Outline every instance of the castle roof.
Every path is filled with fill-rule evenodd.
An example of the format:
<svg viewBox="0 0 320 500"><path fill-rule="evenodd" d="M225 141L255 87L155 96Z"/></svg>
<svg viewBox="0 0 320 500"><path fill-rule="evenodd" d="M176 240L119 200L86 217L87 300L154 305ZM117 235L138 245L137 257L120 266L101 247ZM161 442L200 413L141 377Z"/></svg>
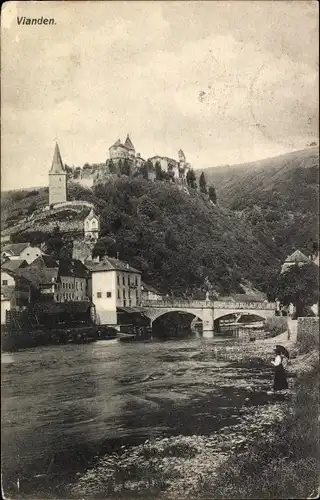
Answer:
<svg viewBox="0 0 320 500"><path fill-rule="evenodd" d="M51 169L49 173L52 174L66 174L64 165L63 164L58 144L56 143L55 147L54 152Z"/></svg>
<svg viewBox="0 0 320 500"><path fill-rule="evenodd" d="M131 140L129 136L129 135L128 133L126 140L124 144L129 150L135 150L135 149Z"/></svg>
<svg viewBox="0 0 320 500"><path fill-rule="evenodd" d="M109 149L116 147L123 147L121 148L129 149L125 144L121 143L120 139L118 139Z"/></svg>
<svg viewBox="0 0 320 500"><path fill-rule="evenodd" d="M296 250L296 251L286 258L285 263L296 263L300 262L305 263L309 263L310 261L307 256L300 251L301 250Z"/></svg>

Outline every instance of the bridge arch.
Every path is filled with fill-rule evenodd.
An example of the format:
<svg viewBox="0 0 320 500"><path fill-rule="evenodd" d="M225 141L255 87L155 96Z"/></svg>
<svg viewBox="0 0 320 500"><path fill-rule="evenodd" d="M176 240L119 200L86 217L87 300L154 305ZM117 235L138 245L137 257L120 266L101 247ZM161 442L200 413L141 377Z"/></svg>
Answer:
<svg viewBox="0 0 320 500"><path fill-rule="evenodd" d="M151 325L156 320L162 316L174 312L186 314L193 316L193 318L198 318L203 321L203 316L202 311L195 309L173 308L167 309L161 308L163 309L150 309L145 311L144 313L150 320Z"/></svg>
<svg viewBox="0 0 320 500"><path fill-rule="evenodd" d="M242 310L236 309L226 309L222 310L215 310L214 313L214 321L218 320L224 317L226 317L232 315L236 315L240 314L258 317L262 319L262 320L266 320L271 316L269 311L258 310L247 309L249 310L241 309Z"/></svg>

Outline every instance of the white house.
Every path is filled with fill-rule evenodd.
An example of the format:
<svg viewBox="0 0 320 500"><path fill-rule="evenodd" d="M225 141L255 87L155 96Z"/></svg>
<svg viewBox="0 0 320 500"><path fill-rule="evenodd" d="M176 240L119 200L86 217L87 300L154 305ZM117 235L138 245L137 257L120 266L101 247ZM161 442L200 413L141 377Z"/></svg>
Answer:
<svg viewBox="0 0 320 500"><path fill-rule="evenodd" d="M142 301L145 300L153 300L157 301L162 299L162 295L154 288L153 287L142 282L141 285L141 291Z"/></svg>
<svg viewBox="0 0 320 500"><path fill-rule="evenodd" d="M4 246L1 250L1 255L3 258L7 258L11 260L25 260L29 264L35 260L35 259L44 254L44 252L38 247L31 246L30 243L24 242L26 243L14 243Z"/></svg>
<svg viewBox="0 0 320 500"><path fill-rule="evenodd" d="M306 264L310 263L310 259L304 254L299 250L297 250L287 257L283 264L281 269L281 273L283 273L295 265L302 266Z"/></svg>
<svg viewBox="0 0 320 500"><path fill-rule="evenodd" d="M133 308L141 305L141 273L127 264L117 259L111 258L104 258L101 262L95 263L85 263L92 273L91 286L92 302L94 303L96 310L97 323L105 325L118 325L118 315L119 309L126 310L130 313Z"/></svg>
<svg viewBox="0 0 320 500"><path fill-rule="evenodd" d="M93 208L92 207L88 215L84 220L84 234L85 238L96 240L97 240L99 236L100 226L100 222L99 218L95 213Z"/></svg>

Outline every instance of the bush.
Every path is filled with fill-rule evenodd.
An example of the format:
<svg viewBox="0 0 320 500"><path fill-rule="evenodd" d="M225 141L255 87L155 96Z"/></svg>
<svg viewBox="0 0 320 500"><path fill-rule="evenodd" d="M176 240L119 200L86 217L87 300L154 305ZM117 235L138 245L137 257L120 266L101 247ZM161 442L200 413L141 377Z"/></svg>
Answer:
<svg viewBox="0 0 320 500"><path fill-rule="evenodd" d="M279 316L277 317L268 318L265 323L265 329L268 333L268 337L272 338L283 333L287 330L287 319L284 317Z"/></svg>

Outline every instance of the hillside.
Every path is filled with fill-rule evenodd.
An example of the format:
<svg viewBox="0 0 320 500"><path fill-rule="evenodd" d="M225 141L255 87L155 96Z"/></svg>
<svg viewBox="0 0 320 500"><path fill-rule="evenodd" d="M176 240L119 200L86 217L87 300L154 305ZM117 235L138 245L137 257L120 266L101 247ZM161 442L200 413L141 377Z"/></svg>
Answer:
<svg viewBox="0 0 320 500"><path fill-rule="evenodd" d="M272 239L283 257L298 247L307 253L311 251L317 239L318 232L319 160L319 148L311 147L303 150L251 163L206 169L205 173L208 184L215 184L220 205L230 209L238 214L244 222L252 225L254 234L262 242Z"/></svg>
<svg viewBox="0 0 320 500"><path fill-rule="evenodd" d="M232 209L240 210L256 205L270 205L277 206L281 203L288 209L310 209L317 206L317 195L319 155L319 151L317 147L310 148L275 157L248 163L206 169L205 173L208 184L213 183L219 193L220 203Z"/></svg>
<svg viewBox="0 0 320 500"><path fill-rule="evenodd" d="M93 202L100 213L101 221L101 237L96 248L96 253L107 253L111 256L116 256L119 252L119 257L143 272L143 279L164 293L172 292L179 295L192 293L196 296L204 295L205 283L211 283L212 290L221 293L242 292L240 285L244 280L248 280L259 289L266 290L275 272L280 266L276 248L271 244L265 248L253 235L250 226L245 225L231 211L215 206L196 192L190 195L165 182L151 182L143 179L122 177L107 183L97 185L91 192L78 185L69 187L74 198ZM43 233L43 242L51 235Z"/></svg>

